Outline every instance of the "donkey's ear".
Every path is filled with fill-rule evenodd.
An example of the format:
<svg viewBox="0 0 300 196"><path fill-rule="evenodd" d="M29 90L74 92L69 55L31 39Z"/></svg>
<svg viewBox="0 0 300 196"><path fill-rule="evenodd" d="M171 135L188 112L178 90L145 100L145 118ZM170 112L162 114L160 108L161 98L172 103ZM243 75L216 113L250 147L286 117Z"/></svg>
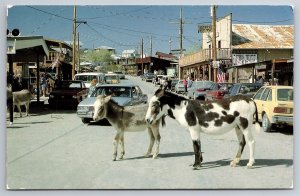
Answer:
<svg viewBox="0 0 300 196"><path fill-rule="evenodd" d="M155 94L158 98L159 97L163 96L165 92L165 90L160 88L155 92Z"/></svg>
<svg viewBox="0 0 300 196"><path fill-rule="evenodd" d="M104 99L105 104L106 103L109 102L110 98L111 100L112 95L108 95L110 96L106 96Z"/></svg>

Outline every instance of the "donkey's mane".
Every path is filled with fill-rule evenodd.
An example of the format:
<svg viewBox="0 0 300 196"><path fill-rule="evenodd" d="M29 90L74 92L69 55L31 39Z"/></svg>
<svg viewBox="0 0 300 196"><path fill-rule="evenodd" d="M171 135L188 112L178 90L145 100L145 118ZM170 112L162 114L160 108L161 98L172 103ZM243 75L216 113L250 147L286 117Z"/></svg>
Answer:
<svg viewBox="0 0 300 196"><path fill-rule="evenodd" d="M186 97L176 94L175 93L166 91L162 89L158 89L155 93L155 94L158 98L161 103L161 108L164 105L168 104L171 108L175 108L175 105L180 105L182 101L189 100Z"/></svg>

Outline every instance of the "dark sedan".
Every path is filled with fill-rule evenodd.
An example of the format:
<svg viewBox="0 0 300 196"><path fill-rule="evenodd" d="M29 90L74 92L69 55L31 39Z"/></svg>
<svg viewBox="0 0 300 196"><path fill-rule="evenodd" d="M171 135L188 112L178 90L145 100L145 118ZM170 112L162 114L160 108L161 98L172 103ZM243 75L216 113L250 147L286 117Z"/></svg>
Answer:
<svg viewBox="0 0 300 196"><path fill-rule="evenodd" d="M92 120L94 108L94 104L98 95L112 95L112 99L122 106L134 105L147 103L148 99L148 96L142 92L142 91L138 85L130 84L126 85L122 84L118 84L112 85L106 84L108 85L103 85L97 86L95 91L92 93L91 97L89 97L81 102L79 104L77 108L77 113L78 117L80 117L83 123L88 123Z"/></svg>
<svg viewBox="0 0 300 196"><path fill-rule="evenodd" d="M229 93L224 96L224 98L227 97L236 96L234 95L239 95L241 94L246 96L252 98L255 93L260 89L262 85L259 83L236 83L235 85L234 83L229 92Z"/></svg>
<svg viewBox="0 0 300 196"><path fill-rule="evenodd" d="M53 108L59 109L60 108L67 107L71 107L76 108L80 101L81 101L87 97L88 93L88 89L85 85L83 81L75 80L65 80L61 81L58 87L50 93L48 102L50 107Z"/></svg>

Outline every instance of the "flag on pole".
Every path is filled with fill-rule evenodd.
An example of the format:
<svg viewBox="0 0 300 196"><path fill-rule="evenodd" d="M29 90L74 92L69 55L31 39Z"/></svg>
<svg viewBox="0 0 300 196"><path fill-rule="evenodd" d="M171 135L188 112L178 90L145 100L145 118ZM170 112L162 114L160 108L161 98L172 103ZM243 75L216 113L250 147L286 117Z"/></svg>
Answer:
<svg viewBox="0 0 300 196"><path fill-rule="evenodd" d="M223 72L222 71L219 67L217 70L217 82L220 83L224 83L225 81L225 73Z"/></svg>

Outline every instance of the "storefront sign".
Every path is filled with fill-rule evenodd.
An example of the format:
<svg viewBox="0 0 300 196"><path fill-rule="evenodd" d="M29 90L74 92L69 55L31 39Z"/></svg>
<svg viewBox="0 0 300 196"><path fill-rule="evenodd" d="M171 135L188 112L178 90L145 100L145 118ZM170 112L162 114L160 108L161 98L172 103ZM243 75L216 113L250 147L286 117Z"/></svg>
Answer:
<svg viewBox="0 0 300 196"><path fill-rule="evenodd" d="M237 66L246 64L257 63L257 54L233 54L232 56L232 60L233 66Z"/></svg>

